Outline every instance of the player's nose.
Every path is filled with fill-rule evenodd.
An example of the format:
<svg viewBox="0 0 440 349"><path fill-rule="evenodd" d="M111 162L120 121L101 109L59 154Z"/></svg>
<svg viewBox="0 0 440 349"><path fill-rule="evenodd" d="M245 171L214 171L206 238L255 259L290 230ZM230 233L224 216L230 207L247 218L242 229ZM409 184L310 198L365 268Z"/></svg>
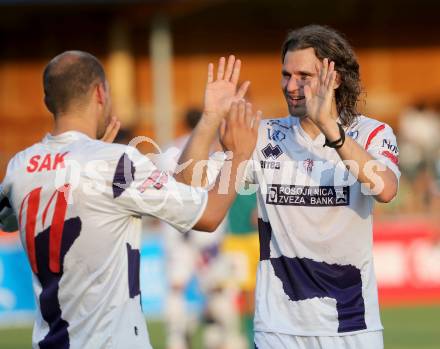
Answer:
<svg viewBox="0 0 440 349"><path fill-rule="evenodd" d="M302 86L300 82L296 78L292 76L288 81L286 87L286 91L290 93L294 92L301 88Z"/></svg>

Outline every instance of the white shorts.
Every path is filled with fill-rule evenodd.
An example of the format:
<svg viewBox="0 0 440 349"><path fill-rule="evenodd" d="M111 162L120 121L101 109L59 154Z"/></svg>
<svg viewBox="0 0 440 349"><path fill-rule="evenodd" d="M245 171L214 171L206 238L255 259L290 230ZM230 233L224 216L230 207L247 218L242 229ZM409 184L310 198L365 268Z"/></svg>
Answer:
<svg viewBox="0 0 440 349"><path fill-rule="evenodd" d="M384 348L382 331L372 331L353 335L335 336L298 336L268 332L255 332L254 336L255 348L258 349L382 349Z"/></svg>

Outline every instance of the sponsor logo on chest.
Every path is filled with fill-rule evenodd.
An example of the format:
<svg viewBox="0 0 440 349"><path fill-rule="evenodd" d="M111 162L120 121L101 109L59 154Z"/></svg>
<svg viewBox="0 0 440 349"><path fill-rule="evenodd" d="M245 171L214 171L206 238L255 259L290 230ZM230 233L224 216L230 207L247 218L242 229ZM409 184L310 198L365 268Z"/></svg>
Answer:
<svg viewBox="0 0 440 349"><path fill-rule="evenodd" d="M275 160L283 154L283 152L280 146L278 145L273 146L273 145L269 143L262 149L262 153L263 155L266 159L270 158L274 160Z"/></svg>
<svg viewBox="0 0 440 349"><path fill-rule="evenodd" d="M261 160L260 163L262 169L275 169L279 170L281 167L281 163L278 161L267 161L270 160L275 160L280 157L283 153L283 152L280 146L278 145L273 146L273 145L269 143L264 147L261 151L263 155L267 160Z"/></svg>
<svg viewBox="0 0 440 349"><path fill-rule="evenodd" d="M273 205L307 206L325 207L326 206L348 206L350 202L350 187L346 186L305 186L293 185L271 184L267 186L266 203Z"/></svg>

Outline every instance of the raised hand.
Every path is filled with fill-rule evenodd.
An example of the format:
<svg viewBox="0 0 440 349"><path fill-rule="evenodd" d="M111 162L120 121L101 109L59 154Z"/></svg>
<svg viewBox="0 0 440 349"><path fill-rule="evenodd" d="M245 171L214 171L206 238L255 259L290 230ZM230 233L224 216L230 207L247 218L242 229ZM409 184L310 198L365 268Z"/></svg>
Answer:
<svg viewBox="0 0 440 349"><path fill-rule="evenodd" d="M120 122L116 117L112 117L109 124L106 128L104 136L100 139L101 141L111 143L114 141L120 128Z"/></svg>
<svg viewBox="0 0 440 349"><path fill-rule="evenodd" d="M226 66L226 60L223 56L219 60L216 79L214 79L214 64L210 63L208 66L208 77L205 91L204 108L204 114L208 116L211 119L220 122L227 114L230 109L232 103L243 99L251 83L248 81L243 82L239 88L238 85L241 67L241 61L230 55Z"/></svg>
<svg viewBox="0 0 440 349"><path fill-rule="evenodd" d="M229 112L227 118L223 120L220 129L220 141L225 150L233 152L234 157L238 156L245 159L250 158L256 145L258 135L258 131L262 115L261 111L258 111L254 117L251 103L246 103L242 101L237 102L233 102Z"/></svg>
<svg viewBox="0 0 440 349"><path fill-rule="evenodd" d="M318 82L315 91L308 85L304 87L304 92L306 101L307 115L317 126L324 125L327 121L331 120L332 105L336 83L336 78L337 74L335 70L335 66L334 62L330 62L326 57L323 61L322 66L317 65L318 75Z"/></svg>

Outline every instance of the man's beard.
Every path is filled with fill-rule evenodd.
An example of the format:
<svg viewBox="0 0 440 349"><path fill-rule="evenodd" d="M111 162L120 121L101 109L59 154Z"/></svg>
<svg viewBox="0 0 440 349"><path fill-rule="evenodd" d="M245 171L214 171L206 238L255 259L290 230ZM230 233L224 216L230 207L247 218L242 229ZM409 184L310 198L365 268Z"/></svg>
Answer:
<svg viewBox="0 0 440 349"><path fill-rule="evenodd" d="M292 116L302 118L306 117L307 112L305 103L305 99L303 95L295 94L290 94L285 91L282 92L284 92L284 96L286 101L289 113Z"/></svg>
<svg viewBox="0 0 440 349"><path fill-rule="evenodd" d="M288 103L288 110L290 115L302 119L307 117L307 110L305 105L297 106L290 106Z"/></svg>

